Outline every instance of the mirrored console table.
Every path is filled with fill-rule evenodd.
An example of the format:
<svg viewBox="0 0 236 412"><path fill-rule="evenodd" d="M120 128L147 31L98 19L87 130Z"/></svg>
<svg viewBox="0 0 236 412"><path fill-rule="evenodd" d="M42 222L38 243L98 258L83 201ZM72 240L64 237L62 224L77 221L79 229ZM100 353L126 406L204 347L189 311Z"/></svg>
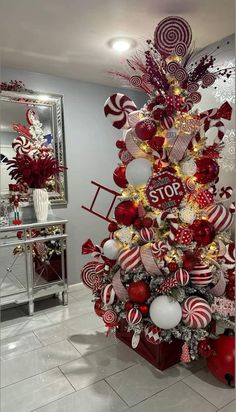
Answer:
<svg viewBox="0 0 236 412"><path fill-rule="evenodd" d="M67 220L52 217L46 222L38 222L35 220L28 220L19 225L10 225L0 226L0 305L4 306L8 305L28 303L29 315L33 315L34 311L34 303L35 299L51 295L58 295L65 306L68 302L68 287L67 276L66 253L66 243L67 239L66 228Z"/></svg>

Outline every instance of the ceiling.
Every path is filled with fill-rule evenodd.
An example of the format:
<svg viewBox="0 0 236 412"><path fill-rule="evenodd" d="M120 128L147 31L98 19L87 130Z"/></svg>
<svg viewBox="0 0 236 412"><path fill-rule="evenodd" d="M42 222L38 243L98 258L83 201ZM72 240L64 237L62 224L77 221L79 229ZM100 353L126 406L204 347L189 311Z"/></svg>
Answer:
<svg viewBox="0 0 236 412"><path fill-rule="evenodd" d="M109 48L107 44L110 39L117 36L127 36L133 38L141 48L146 38L151 38L158 22L163 18L169 15L178 15L183 17L191 24L196 47L201 48L234 32L234 0L88 0L0 0L0 38L1 62L3 66L45 73L109 85L117 85L118 81L107 74L108 70L122 70L122 64L130 53L119 54Z"/></svg>

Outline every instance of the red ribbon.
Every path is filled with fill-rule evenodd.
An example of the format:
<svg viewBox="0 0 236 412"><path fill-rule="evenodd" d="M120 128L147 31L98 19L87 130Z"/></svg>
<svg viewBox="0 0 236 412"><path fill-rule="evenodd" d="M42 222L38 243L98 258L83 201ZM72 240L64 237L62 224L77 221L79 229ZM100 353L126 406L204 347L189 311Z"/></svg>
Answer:
<svg viewBox="0 0 236 412"><path fill-rule="evenodd" d="M92 243L91 239L88 239L82 246L82 254L89 254L94 253L94 257L99 258L101 256L102 252L100 247Z"/></svg>
<svg viewBox="0 0 236 412"><path fill-rule="evenodd" d="M218 109L217 114L218 118L222 118L227 120L231 120L232 112L232 108L228 102L226 102Z"/></svg>

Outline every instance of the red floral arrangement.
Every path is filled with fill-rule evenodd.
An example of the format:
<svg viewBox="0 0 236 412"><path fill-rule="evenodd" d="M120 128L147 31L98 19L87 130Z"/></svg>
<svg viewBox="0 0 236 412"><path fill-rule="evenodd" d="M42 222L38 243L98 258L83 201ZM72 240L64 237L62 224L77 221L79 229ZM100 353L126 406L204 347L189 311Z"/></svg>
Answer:
<svg viewBox="0 0 236 412"><path fill-rule="evenodd" d="M41 158L32 158L27 155L16 156L12 160L8 161L8 169L12 169L9 173L12 179L15 179L17 183L25 183L31 188L45 188L47 183L49 179L61 172L66 168L59 165L56 159L47 154L45 156Z"/></svg>
<svg viewBox="0 0 236 412"><path fill-rule="evenodd" d="M9 82L1 82L0 85L0 90L5 91L18 91L25 90L25 86L23 82L21 81L16 80L12 80Z"/></svg>

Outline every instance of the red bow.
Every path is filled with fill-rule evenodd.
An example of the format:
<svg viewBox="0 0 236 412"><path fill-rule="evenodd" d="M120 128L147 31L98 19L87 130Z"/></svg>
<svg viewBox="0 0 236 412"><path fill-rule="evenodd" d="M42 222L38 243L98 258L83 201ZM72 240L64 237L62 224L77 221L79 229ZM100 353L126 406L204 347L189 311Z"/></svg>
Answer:
<svg viewBox="0 0 236 412"><path fill-rule="evenodd" d="M88 254L92 253L95 258L99 258L101 256L102 252L101 248L97 245L93 245L93 244L91 240L92 239L88 239L82 246L82 254Z"/></svg>
<svg viewBox="0 0 236 412"><path fill-rule="evenodd" d="M218 109L217 113L217 117L220 118L222 118L227 120L231 120L232 112L232 108L228 102L226 102Z"/></svg>

